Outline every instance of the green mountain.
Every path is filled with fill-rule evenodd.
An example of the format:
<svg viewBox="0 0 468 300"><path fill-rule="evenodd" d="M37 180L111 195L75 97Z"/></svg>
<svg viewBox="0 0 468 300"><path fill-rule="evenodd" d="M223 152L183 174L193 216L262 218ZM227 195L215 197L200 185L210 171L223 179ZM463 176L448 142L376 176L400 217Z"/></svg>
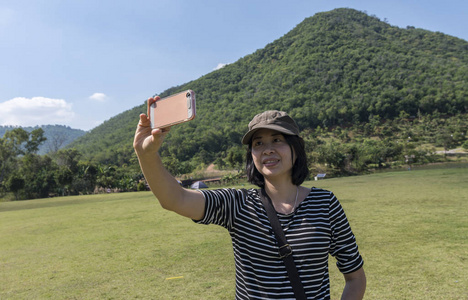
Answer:
<svg viewBox="0 0 468 300"><path fill-rule="evenodd" d="M173 128L161 150L168 164L178 164L181 172L200 163L209 163L239 148L241 136L245 132L249 120L256 114L268 109L277 109L289 112L302 129L342 127L365 123L371 120L394 120L402 116L453 115L466 114L468 109L468 42L445 34L412 27L398 28L365 13L351 9L336 9L329 12L319 13L306 19L281 38L221 69L210 73L198 79L164 91L162 97L190 88L196 92L197 106L197 116L195 120ZM73 142L69 147L75 147L91 160L103 163L136 165L132 146L133 136L140 113L146 112L146 103L121 113Z"/></svg>
<svg viewBox="0 0 468 300"><path fill-rule="evenodd" d="M65 147L76 139L84 135L86 132L82 130L78 129L72 129L71 127L62 125L42 125L44 126L26 127L20 127L28 132L32 131L39 128L43 129L44 133L44 137L47 139L43 144L39 146L38 154L45 154L49 152L54 152ZM0 138L3 137L6 132L18 127L12 126L0 126Z"/></svg>

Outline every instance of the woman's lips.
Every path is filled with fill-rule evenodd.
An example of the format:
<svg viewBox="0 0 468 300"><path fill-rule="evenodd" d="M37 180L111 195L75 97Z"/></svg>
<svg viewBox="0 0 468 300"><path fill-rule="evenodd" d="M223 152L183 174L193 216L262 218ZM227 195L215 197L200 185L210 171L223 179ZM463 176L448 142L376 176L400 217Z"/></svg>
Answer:
<svg viewBox="0 0 468 300"><path fill-rule="evenodd" d="M267 167L271 167L276 165L279 161L279 159L266 159L263 161L263 165L265 165Z"/></svg>

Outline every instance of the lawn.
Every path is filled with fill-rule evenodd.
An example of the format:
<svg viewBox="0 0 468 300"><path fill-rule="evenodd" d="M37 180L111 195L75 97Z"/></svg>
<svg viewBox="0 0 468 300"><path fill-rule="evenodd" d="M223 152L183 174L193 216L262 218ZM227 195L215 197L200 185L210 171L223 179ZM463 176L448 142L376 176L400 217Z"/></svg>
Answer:
<svg viewBox="0 0 468 300"><path fill-rule="evenodd" d="M196 225L192 221L163 210L149 192L114 194L71 197L0 203L0 299L234 299L234 274L233 257L229 237L224 229L213 226ZM368 285L365 299L468 299L468 242L468 168L449 169L397 172L305 182L306 186L316 186L332 190L340 200L347 214L364 258ZM343 278L330 258L330 268L333 299L338 299L343 285Z"/></svg>

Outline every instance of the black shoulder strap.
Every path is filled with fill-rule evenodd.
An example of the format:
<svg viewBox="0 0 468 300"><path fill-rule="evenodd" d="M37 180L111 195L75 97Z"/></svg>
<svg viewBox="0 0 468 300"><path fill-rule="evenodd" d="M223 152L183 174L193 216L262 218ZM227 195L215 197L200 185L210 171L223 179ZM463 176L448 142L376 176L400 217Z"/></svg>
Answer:
<svg viewBox="0 0 468 300"><path fill-rule="evenodd" d="M271 200L268 195L264 189L262 189L260 194L260 198L265 208L270 222L276 237L278 243L279 249L279 255L283 260L285 264L288 274L291 283L293 288L296 299L302 300L307 298L294 261L292 254L292 250L290 246L287 242L284 232L279 222L276 211L273 206Z"/></svg>

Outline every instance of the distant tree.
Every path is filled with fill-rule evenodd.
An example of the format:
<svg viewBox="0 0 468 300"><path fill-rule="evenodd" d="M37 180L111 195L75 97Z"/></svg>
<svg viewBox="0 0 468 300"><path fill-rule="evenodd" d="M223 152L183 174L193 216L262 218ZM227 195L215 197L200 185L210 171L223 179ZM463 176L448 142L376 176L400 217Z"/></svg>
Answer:
<svg viewBox="0 0 468 300"><path fill-rule="evenodd" d="M105 170L114 169L113 167L103 166L95 166L94 164L86 162L80 162L76 167L76 171L73 172L73 180L70 186L70 193L75 194L89 194L93 192L96 186L101 186L106 187L113 186L111 182L110 176L106 176L106 181L101 185L98 183L100 174L103 174L101 170Z"/></svg>
<svg viewBox="0 0 468 300"><path fill-rule="evenodd" d="M15 128L6 132L0 140L0 186L2 186L8 175L16 168L17 160L17 156L23 154L22 144L28 140L28 133L24 130L20 128Z"/></svg>
<svg viewBox="0 0 468 300"><path fill-rule="evenodd" d="M244 162L245 150L244 150L240 147L233 147L228 150L227 155L225 160L228 164L231 167L236 169L240 171L242 167Z"/></svg>
<svg viewBox="0 0 468 300"><path fill-rule="evenodd" d="M48 153L55 153L60 149L61 149L67 139L67 134L66 136L65 132L55 132L51 138L49 140L48 149Z"/></svg>
<svg viewBox="0 0 468 300"><path fill-rule="evenodd" d="M64 196L69 194L70 193L72 182L73 184L74 175L70 168L68 166L62 165L64 166L59 166L55 176L58 185L57 190L60 195Z"/></svg>
<svg viewBox="0 0 468 300"><path fill-rule="evenodd" d="M438 146L442 146L444 150L444 156L446 156L447 151L451 149L455 144L455 142L453 138L453 134L452 134L446 130L440 130L436 135L436 141Z"/></svg>
<svg viewBox="0 0 468 300"><path fill-rule="evenodd" d="M28 140L26 141L25 150L26 148L26 153L30 153L34 154L38 152L39 148L40 145L44 143L47 139L44 136L44 130L41 128L39 128L34 130L28 134Z"/></svg>
<svg viewBox="0 0 468 300"><path fill-rule="evenodd" d="M23 177L21 176L16 172L9 177L7 183L6 181L6 186L9 191L14 193L16 201L17 200L19 200L19 196L18 195L20 190L24 189L25 185L25 181Z"/></svg>
<svg viewBox="0 0 468 300"><path fill-rule="evenodd" d="M12 165L12 160L16 157L13 148L8 142L5 138L1 138L0 141L0 187L1 187L5 177L8 172L11 169Z"/></svg>
<svg viewBox="0 0 468 300"><path fill-rule="evenodd" d="M49 156L42 156L34 154L26 154L21 158L19 171L22 175L25 181L25 186L24 188L26 199L45 198L50 194L55 192L57 186L56 175L57 166Z"/></svg>
<svg viewBox="0 0 468 300"><path fill-rule="evenodd" d="M22 148L23 143L27 142L29 138L29 136L28 132L21 128L16 128L14 129L6 132L3 138L6 142L7 146L11 149L13 155L17 156L18 155L23 154L25 153L23 147Z"/></svg>
<svg viewBox="0 0 468 300"><path fill-rule="evenodd" d="M56 152L51 154L56 163L60 166L65 166L70 169L73 174L74 172L74 174L78 172L78 165L82 156L82 154L77 150L73 148L69 148L71 149L62 149Z"/></svg>
<svg viewBox="0 0 468 300"><path fill-rule="evenodd" d="M319 146L318 146L316 150L319 154L318 158L318 162L327 164L341 172L346 173L346 151L343 145L339 143L335 142L328 142Z"/></svg>

